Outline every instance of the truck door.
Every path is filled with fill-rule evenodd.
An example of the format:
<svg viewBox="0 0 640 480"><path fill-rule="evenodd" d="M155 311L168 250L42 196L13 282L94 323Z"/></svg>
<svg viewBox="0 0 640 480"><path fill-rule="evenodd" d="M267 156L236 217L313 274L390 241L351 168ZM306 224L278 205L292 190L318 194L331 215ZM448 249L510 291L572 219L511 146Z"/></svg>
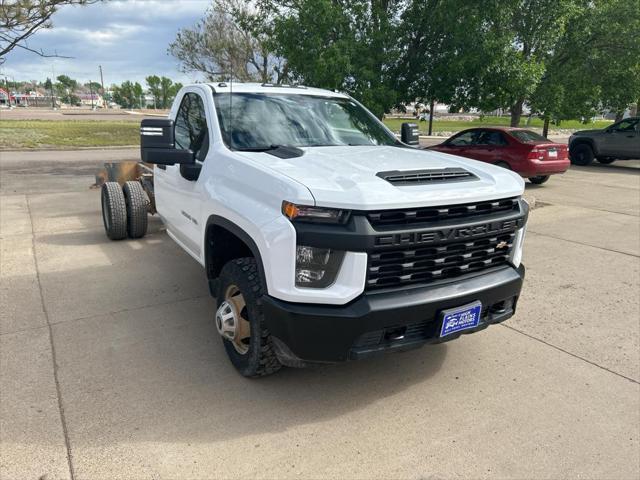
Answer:
<svg viewBox="0 0 640 480"><path fill-rule="evenodd" d="M186 166L174 165L169 165L165 167L156 166L155 173L157 207L165 222L168 232L196 258L201 258L201 239L204 226L199 224L201 204L200 200L203 187L198 176L193 174L193 168L188 172ZM189 149L194 152L196 160L196 168L202 165L206 158L209 148L209 140L210 136L209 127L206 117L205 102L198 87L192 87L184 93L175 117L174 126L175 143L177 149Z"/></svg>

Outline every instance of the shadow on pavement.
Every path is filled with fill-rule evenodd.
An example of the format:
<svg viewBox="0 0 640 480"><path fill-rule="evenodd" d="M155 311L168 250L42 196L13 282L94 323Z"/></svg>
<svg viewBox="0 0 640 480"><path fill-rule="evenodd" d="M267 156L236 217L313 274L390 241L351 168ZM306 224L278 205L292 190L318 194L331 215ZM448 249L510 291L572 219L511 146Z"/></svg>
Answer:
<svg viewBox="0 0 640 480"><path fill-rule="evenodd" d="M595 160L592 164L585 166L571 165L570 169L582 172L598 174L607 173L605 174L614 173L627 173L635 175L640 175L640 168L633 165L624 165L625 161L619 161L613 164L606 165L600 164Z"/></svg>

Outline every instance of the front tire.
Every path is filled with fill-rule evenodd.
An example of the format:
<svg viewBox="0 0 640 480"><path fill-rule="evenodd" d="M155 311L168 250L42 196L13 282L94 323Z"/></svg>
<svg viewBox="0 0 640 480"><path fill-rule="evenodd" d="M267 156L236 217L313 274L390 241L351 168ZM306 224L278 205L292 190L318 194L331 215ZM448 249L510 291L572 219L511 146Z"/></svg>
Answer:
<svg viewBox="0 0 640 480"><path fill-rule="evenodd" d="M117 182L107 182L102 185L101 194L102 214L105 231L109 239L114 240L120 240L126 238L127 234L127 212L126 203L122 188Z"/></svg>
<svg viewBox="0 0 640 480"><path fill-rule="evenodd" d="M218 306L216 314L216 326L222 337L225 349L231 362L241 375L248 377L260 377L276 373L282 366L277 357L264 317L262 298L263 294L263 287L255 259L247 257L231 260L223 268L219 277L217 294Z"/></svg>
<svg viewBox="0 0 640 480"><path fill-rule="evenodd" d="M532 184L540 185L543 184L549 180L550 176L548 175L539 175L541 176L530 177L529 180Z"/></svg>
<svg viewBox="0 0 640 480"><path fill-rule="evenodd" d="M572 149L570 157L571 157L571 163L581 166L586 166L592 163L594 159L594 153L592 149L589 145L585 144L580 144Z"/></svg>

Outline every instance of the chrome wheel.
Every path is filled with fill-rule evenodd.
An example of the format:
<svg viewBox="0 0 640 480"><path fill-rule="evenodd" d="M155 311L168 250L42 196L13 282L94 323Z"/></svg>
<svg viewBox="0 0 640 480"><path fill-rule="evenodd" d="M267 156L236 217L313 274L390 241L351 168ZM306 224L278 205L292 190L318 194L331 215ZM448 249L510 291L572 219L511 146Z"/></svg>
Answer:
<svg viewBox="0 0 640 480"><path fill-rule="evenodd" d="M235 285L230 285L225 292L224 299L216 313L216 326L219 333L222 337L231 342L237 352L242 355L246 354L249 350L251 329L249 320L247 316L247 309L245 300L239 288Z"/></svg>

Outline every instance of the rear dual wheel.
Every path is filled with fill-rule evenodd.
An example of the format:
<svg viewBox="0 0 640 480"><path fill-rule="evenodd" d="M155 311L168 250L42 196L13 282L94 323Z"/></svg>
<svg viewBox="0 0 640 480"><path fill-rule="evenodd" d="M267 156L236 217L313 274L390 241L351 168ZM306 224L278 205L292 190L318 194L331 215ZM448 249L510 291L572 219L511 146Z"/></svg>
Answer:
<svg viewBox="0 0 640 480"><path fill-rule="evenodd" d="M120 240L126 238L142 238L147 232L147 216L149 201L146 193L139 182L129 181L122 187L116 182L107 182L102 186L101 197L103 223L107 236L112 240Z"/></svg>
<svg viewBox="0 0 640 480"><path fill-rule="evenodd" d="M124 183L123 191L126 203L127 221L127 233L130 238L141 238L146 234L148 221L148 209L149 201L146 193L139 182L135 181L128 181Z"/></svg>
<svg viewBox="0 0 640 480"><path fill-rule="evenodd" d="M122 189L117 182L107 182L102 186L101 193L102 214L104 227L107 235L111 240L120 240L126 238L127 234L127 211L125 197Z"/></svg>

